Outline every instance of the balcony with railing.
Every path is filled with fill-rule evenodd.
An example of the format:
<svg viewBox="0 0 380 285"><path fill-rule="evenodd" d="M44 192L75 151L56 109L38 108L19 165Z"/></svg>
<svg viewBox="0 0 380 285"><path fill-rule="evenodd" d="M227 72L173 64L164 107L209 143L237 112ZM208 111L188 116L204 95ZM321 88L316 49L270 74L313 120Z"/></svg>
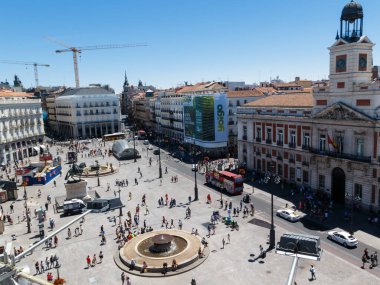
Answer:
<svg viewBox="0 0 380 285"><path fill-rule="evenodd" d="M368 163L371 162L371 156L356 155L354 154L341 153L333 151L321 150L312 148L311 147L310 152L320 155L324 156L323 155L336 158L351 160L360 162L364 162Z"/></svg>
<svg viewBox="0 0 380 285"><path fill-rule="evenodd" d="M242 138L242 140L247 140L247 135L243 135Z"/></svg>
<svg viewBox="0 0 380 285"><path fill-rule="evenodd" d="M260 137L256 137L255 141L258 142L260 142L261 144L262 138Z"/></svg>
<svg viewBox="0 0 380 285"><path fill-rule="evenodd" d="M289 163L295 163L295 159L293 158L289 158Z"/></svg>
<svg viewBox="0 0 380 285"><path fill-rule="evenodd" d="M277 146L283 146L283 141L278 140L277 143L276 141Z"/></svg>
<svg viewBox="0 0 380 285"><path fill-rule="evenodd" d="M256 151L256 155L258 156L262 156L261 155L260 151Z"/></svg>
<svg viewBox="0 0 380 285"><path fill-rule="evenodd" d="M296 146L297 145L293 142L289 142L288 146L290 147L288 148L295 148Z"/></svg>
<svg viewBox="0 0 380 285"><path fill-rule="evenodd" d="M273 157L272 156L270 153L266 153L266 157L269 158Z"/></svg>
<svg viewBox="0 0 380 285"><path fill-rule="evenodd" d="M282 156L277 155L279 156L276 157L278 161L282 161L283 160Z"/></svg>
<svg viewBox="0 0 380 285"><path fill-rule="evenodd" d="M303 150L310 150L310 145L308 144L303 144L302 147Z"/></svg>
<svg viewBox="0 0 380 285"><path fill-rule="evenodd" d="M272 144L272 140L270 139L266 139L266 143L268 144Z"/></svg>
<svg viewBox="0 0 380 285"><path fill-rule="evenodd" d="M309 162L307 161L302 161L302 165L305 166L309 166Z"/></svg>

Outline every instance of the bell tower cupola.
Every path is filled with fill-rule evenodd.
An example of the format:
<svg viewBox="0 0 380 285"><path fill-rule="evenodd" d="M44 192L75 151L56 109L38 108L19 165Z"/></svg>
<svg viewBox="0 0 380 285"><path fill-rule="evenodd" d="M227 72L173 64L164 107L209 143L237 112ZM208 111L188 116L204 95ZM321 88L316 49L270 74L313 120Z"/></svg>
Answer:
<svg viewBox="0 0 380 285"><path fill-rule="evenodd" d="M342 11L340 22L340 37L348 42L354 42L358 41L363 34L363 19L364 15L362 6L358 3L353 0L351 2L345 5Z"/></svg>

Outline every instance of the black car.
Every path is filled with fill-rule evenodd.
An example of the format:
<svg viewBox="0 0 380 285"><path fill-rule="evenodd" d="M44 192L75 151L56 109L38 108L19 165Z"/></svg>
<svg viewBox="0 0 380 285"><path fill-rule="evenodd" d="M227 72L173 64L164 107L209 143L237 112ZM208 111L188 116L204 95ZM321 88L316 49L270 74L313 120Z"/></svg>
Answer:
<svg viewBox="0 0 380 285"><path fill-rule="evenodd" d="M157 155L161 152L160 151L159 149L155 149L154 151L153 149L153 154L156 155Z"/></svg>

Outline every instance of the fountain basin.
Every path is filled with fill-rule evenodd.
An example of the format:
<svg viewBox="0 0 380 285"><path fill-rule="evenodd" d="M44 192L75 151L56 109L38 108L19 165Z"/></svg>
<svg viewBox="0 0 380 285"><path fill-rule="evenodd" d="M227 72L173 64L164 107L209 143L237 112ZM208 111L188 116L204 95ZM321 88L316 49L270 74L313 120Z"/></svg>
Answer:
<svg viewBox="0 0 380 285"><path fill-rule="evenodd" d="M198 237L187 232L176 230L163 230L159 231L155 231L146 233L138 236L127 242L124 247L119 250L119 259L125 266L129 267L132 259L135 261L135 270L141 270L144 260L148 266L148 272L153 273L162 271L163 265L165 262L170 268L174 258L178 265L178 269L183 268L197 261L199 257L198 255L198 251L200 247L202 248L200 239ZM170 235L172 239L169 238L170 242L170 246L169 250L158 252L151 251L151 246L156 245L154 241L156 241L159 246L162 245L168 246L168 239L161 237L155 237L159 235Z"/></svg>

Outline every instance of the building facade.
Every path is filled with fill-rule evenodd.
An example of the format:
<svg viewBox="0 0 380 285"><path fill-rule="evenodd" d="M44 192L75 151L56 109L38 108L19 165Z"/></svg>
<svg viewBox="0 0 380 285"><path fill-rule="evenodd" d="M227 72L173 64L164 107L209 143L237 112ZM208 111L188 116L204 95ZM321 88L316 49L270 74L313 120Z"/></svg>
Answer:
<svg viewBox="0 0 380 285"><path fill-rule="evenodd" d="M88 138L101 137L106 134L109 134L121 131L121 125L120 102L118 97L114 93L103 88L93 87L67 89L63 94L55 99L55 107L58 132L59 136L66 139L73 138Z"/></svg>
<svg viewBox="0 0 380 285"><path fill-rule="evenodd" d="M318 85L314 87L312 96L301 93L295 94L273 95L246 105L238 109L238 121L239 159L246 162L248 168L261 172L269 172L277 174L284 181L307 186L314 190L326 193L334 203L345 204L354 203L365 209L379 210L380 201L379 188L380 166L379 162L380 114L380 80L373 74L372 57L373 43L363 33L363 7L352 0L344 7L341 17L341 27L334 43L330 48L330 79L328 85Z"/></svg>
<svg viewBox="0 0 380 285"><path fill-rule="evenodd" d="M39 146L43 141L44 133L44 125L42 117L41 99L34 98L32 94L21 92L0 91L0 163L4 164L10 161L16 161L21 160L39 153Z"/></svg>

